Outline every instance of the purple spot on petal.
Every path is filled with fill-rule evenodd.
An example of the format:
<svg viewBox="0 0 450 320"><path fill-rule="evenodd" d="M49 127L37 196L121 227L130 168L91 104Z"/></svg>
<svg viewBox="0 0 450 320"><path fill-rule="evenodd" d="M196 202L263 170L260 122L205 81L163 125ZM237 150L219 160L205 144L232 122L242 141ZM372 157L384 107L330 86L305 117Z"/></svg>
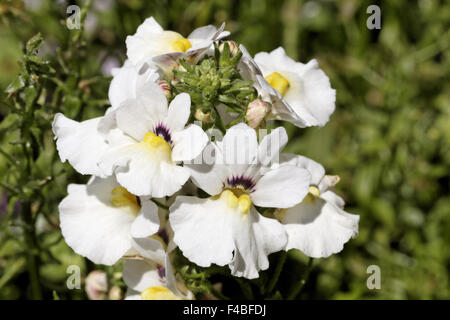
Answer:
<svg viewBox="0 0 450 320"><path fill-rule="evenodd" d="M161 266L158 265L157 268L158 276L162 279L164 279L166 275L165 268Z"/></svg>
<svg viewBox="0 0 450 320"><path fill-rule="evenodd" d="M158 124L157 124L153 130L154 134L161 137L167 142L171 145L172 145L172 138L170 132L170 131L164 124L160 123Z"/></svg>
<svg viewBox="0 0 450 320"><path fill-rule="evenodd" d="M243 176L242 174L237 176L233 176L232 178L228 178L226 182L229 187L235 188L239 188L239 187L252 192L255 186L255 183L252 178Z"/></svg>

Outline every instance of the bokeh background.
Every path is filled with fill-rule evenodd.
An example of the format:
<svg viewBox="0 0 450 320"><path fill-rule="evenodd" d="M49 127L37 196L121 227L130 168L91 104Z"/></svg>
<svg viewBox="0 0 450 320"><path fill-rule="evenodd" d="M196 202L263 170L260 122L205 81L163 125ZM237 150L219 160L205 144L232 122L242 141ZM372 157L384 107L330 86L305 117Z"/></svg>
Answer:
<svg viewBox="0 0 450 320"><path fill-rule="evenodd" d="M301 129L286 125L290 140L286 151L302 154L322 163L330 174L338 174L342 179L336 188L346 201L346 211L360 215L360 232L358 237L348 243L340 254L318 260L300 297L320 299L449 299L450 241L450 5L447 1L427 0L414 1L300 0L159 0L155 1L123 0L97 0L87 9L83 34L66 28L66 7L71 4L83 5L84 1L0 1L0 120L0 195L0 299L37 298L87 298L82 290L66 290L67 265L79 264L84 278L89 271L100 268L73 253L64 242L58 228L57 202L64 196L67 182L86 181L65 164L59 163L50 132L50 120L56 110L63 110L68 116L81 120L102 114L107 106L107 93L111 68L122 64L126 54L125 40L148 16L154 16L163 27L174 30L186 36L196 27L208 24L220 25L224 20L233 40L245 45L251 54L283 46L291 57L303 63L316 58L337 91L336 110L325 127ZM6 97L19 87L17 79L26 41L40 31L44 40L39 56L48 60L55 74L40 79L49 82L40 93L41 115L37 115L39 132L29 135L36 138L37 152L29 178L32 197L28 200L8 192L8 188L21 188L25 183L6 156L22 157L14 142L21 136L13 126L18 120L11 112L11 101ZM367 6L375 4L381 8L382 30L370 30L366 28ZM368 265L378 265L381 270L381 290L369 290L366 285ZM282 283L287 283L301 271L288 266L281 276ZM120 281L116 268L103 268L114 281ZM37 289L30 286L34 269L39 284ZM31 221L19 217L25 210L34 217ZM304 259L292 253L289 259Z"/></svg>

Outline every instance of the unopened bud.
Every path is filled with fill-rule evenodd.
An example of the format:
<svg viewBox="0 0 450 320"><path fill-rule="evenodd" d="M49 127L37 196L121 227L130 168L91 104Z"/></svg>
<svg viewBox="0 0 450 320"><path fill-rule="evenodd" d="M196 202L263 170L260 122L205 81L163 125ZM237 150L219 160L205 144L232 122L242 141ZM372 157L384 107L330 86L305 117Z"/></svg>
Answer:
<svg viewBox="0 0 450 320"><path fill-rule="evenodd" d="M107 277L105 272L100 270L94 270L87 275L85 288L88 298L92 300L105 300L107 291Z"/></svg>
<svg viewBox="0 0 450 320"><path fill-rule="evenodd" d="M159 80L157 83L159 87L163 90L166 96L166 98L169 98L171 94L171 90L170 86L168 82L164 80Z"/></svg>
<svg viewBox="0 0 450 320"><path fill-rule="evenodd" d="M230 41L225 41L220 44L219 47L219 51L222 53L225 45L225 43L228 43L230 50L230 56L234 56L239 52L239 48L236 42L229 40Z"/></svg>
<svg viewBox="0 0 450 320"><path fill-rule="evenodd" d="M114 286L110 289L108 297L109 297L109 300L121 300L123 299L123 295L122 291L118 285Z"/></svg>
<svg viewBox="0 0 450 320"><path fill-rule="evenodd" d="M255 100L248 104L248 106L245 119L249 126L253 128L257 128L264 119L270 110L270 104L260 99Z"/></svg>
<svg viewBox="0 0 450 320"><path fill-rule="evenodd" d="M211 113L209 112L204 113L201 109L197 109L194 115L195 119L196 119L203 122L208 123L212 123L213 121L212 116L211 118Z"/></svg>

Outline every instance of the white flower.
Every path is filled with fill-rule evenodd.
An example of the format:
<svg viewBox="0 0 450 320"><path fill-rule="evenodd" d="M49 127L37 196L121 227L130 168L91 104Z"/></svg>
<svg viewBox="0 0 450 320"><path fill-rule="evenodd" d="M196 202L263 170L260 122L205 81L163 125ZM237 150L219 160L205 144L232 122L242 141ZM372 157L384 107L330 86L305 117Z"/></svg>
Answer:
<svg viewBox="0 0 450 320"><path fill-rule="evenodd" d="M106 175L115 174L119 183L132 193L140 196L147 195L158 198L171 195L180 189L190 176L189 170L176 164L194 158L199 155L208 141L206 133L198 126L193 124L185 127L190 115L190 98L188 94L184 93L177 95L168 108L165 93L157 84L149 82L138 90L136 98L124 101L119 108L106 115L101 126L107 128L104 133L110 148L100 157L99 166Z"/></svg>
<svg viewBox="0 0 450 320"><path fill-rule="evenodd" d="M340 180L337 176L331 176L325 175L325 170L321 165L314 161L305 157L294 155L282 155L283 159L280 166L287 165L295 165L299 167L307 169L311 174L312 178L308 194L302 202L294 207L286 209L279 210L275 215L284 226L288 234L288 239L286 250L295 249L299 249L307 255L314 258L323 258L342 251L344 244L351 238L355 238L358 232L359 215L350 214L342 210L344 206L344 200L332 191L333 186Z"/></svg>
<svg viewBox="0 0 450 320"><path fill-rule="evenodd" d="M186 289L183 282L176 278L170 259L170 252L175 248L173 243L166 244L158 237L140 238L139 246L135 244L135 248L141 258L135 259L129 259L125 262L123 270L123 279L128 288L125 299L128 300L171 300L192 299L193 295L190 291Z"/></svg>
<svg viewBox="0 0 450 320"><path fill-rule="evenodd" d="M208 49L213 42L229 35L229 32L223 30L224 24L217 30L214 26L210 25L195 29L186 39L177 32L164 30L155 20L152 16L145 20L138 28L135 34L127 37L126 41L127 51L127 55L133 64L139 66L145 63L152 64L152 58L166 54L173 53L195 52L198 50Z"/></svg>
<svg viewBox="0 0 450 320"><path fill-rule="evenodd" d="M92 177L87 185L73 184L68 185L68 194L59 205L59 209L62 233L67 244L77 253L98 264L112 265L125 255L132 250L132 237L146 237L155 233L159 227L159 222L156 205L150 200L138 198L119 185L113 177L106 178Z"/></svg>
<svg viewBox="0 0 450 320"><path fill-rule="evenodd" d="M211 143L211 151L216 152L211 164L187 164L192 170L192 180L212 197L203 199L195 197L178 196L170 209L169 219L174 232L174 241L188 259L200 266L207 267L213 263L222 266L228 264L233 275L248 278L257 278L259 270L267 270L269 263L267 257L270 253L281 250L286 246L287 237L284 229L278 221L260 215L254 206L284 208L291 207L300 202L307 193L311 175L305 169L287 165L273 170L261 164L268 164L286 144L287 136L284 128L276 128L258 144L255 131L246 125L241 123L229 129L221 142ZM205 148L204 156L209 149Z"/></svg>
<svg viewBox="0 0 450 320"><path fill-rule="evenodd" d="M287 56L283 48L280 47L269 53L261 52L255 55L254 59L262 72L264 77L271 86L276 89L292 108L305 122L306 126L324 126L328 121L335 108L335 90L331 88L329 79L323 71L319 69L317 61L314 59L305 64L293 60Z"/></svg>
<svg viewBox="0 0 450 320"><path fill-rule="evenodd" d="M307 65L296 62L287 56L281 47L269 53L262 52L255 55L255 60L253 60L245 48L241 44L240 49L243 53L240 68L243 78L255 81L254 85L258 92L265 101L272 103L272 109L268 119L275 119L288 121L299 127L318 126L324 126L335 109L335 90L330 87L330 83L328 78L323 71L319 69L316 60L311 60Z"/></svg>
<svg viewBox="0 0 450 320"><path fill-rule="evenodd" d="M119 183L133 194L140 196L150 196L158 198L171 195L180 189L189 177L189 170L176 164L183 161L190 160L199 155L208 141L207 135L198 125L190 125L185 127L190 115L190 96L185 93L180 94L173 99L169 107L164 91L156 84L150 81L137 87L136 98L123 101L117 109L110 108L105 116L85 121L80 123L69 119L61 114L56 114L53 126L53 130L57 139L57 147L62 161L68 159L71 165L79 172L83 174L92 174L103 177L115 175Z"/></svg>

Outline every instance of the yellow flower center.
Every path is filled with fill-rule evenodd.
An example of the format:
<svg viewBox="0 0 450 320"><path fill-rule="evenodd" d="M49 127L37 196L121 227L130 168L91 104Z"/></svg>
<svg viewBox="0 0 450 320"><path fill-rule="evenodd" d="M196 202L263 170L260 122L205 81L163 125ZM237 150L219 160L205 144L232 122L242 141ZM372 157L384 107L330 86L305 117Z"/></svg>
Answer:
<svg viewBox="0 0 450 320"><path fill-rule="evenodd" d="M144 137L141 143L144 146L150 148L153 154L161 160L166 160L164 161L172 162L171 153L172 149L168 142L161 137L157 135L152 132L148 132Z"/></svg>
<svg viewBox="0 0 450 320"><path fill-rule="evenodd" d="M181 300L180 298L175 295L167 288L160 286L156 286L154 287L150 287L144 290L141 294L142 301L143 300Z"/></svg>
<svg viewBox="0 0 450 320"><path fill-rule="evenodd" d="M234 210L238 210L240 213L245 214L249 211L252 203L250 198L249 195L237 189L232 190L228 189L225 189L220 195L220 199L221 199L226 202L227 206Z"/></svg>
<svg viewBox="0 0 450 320"><path fill-rule="evenodd" d="M320 190L315 186L310 186L309 188L309 192L305 198L307 201L314 202L316 198L320 196Z"/></svg>
<svg viewBox="0 0 450 320"><path fill-rule="evenodd" d="M136 196L127 191L125 188L121 187L116 187L112 189L111 194L111 203L114 207L126 209L129 212L134 215L136 215L139 213L140 209Z"/></svg>
<svg viewBox="0 0 450 320"><path fill-rule="evenodd" d="M265 80L275 89L283 96L284 96L289 88L290 85L288 80L279 73L275 72L265 77Z"/></svg>
<svg viewBox="0 0 450 320"><path fill-rule="evenodd" d="M175 53L176 52L185 52L192 47L192 46L189 40L181 36L180 37L180 38L173 42L172 46Z"/></svg>

